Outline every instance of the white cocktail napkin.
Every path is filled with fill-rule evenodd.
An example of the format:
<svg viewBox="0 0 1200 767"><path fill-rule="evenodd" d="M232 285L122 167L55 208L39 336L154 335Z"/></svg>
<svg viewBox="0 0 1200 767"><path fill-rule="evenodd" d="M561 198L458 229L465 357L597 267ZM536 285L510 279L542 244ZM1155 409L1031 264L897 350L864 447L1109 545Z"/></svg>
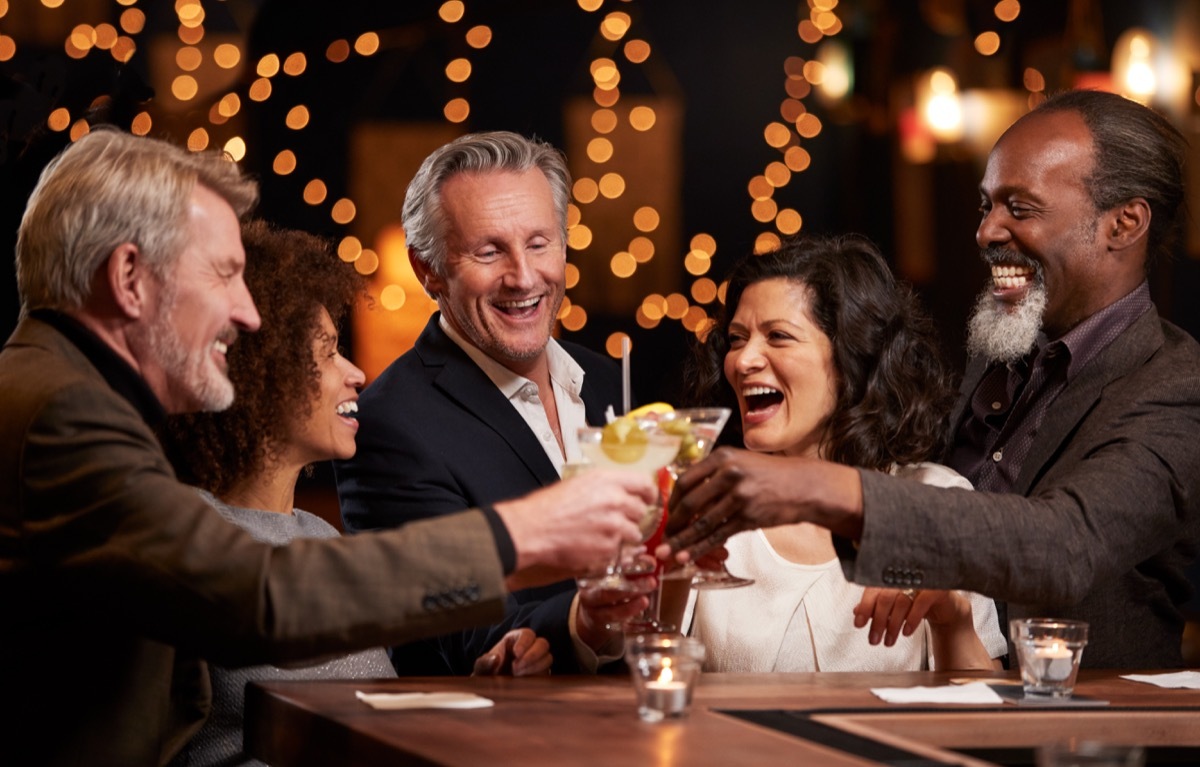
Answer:
<svg viewBox="0 0 1200 767"><path fill-rule="evenodd" d="M466 692L439 692L427 693L423 692L405 693L366 693L356 690L356 697L374 708L388 710L427 708L471 709L492 707L495 703L490 699Z"/></svg>
<svg viewBox="0 0 1200 767"><path fill-rule="evenodd" d="M975 682L966 684L930 687L920 686L905 688L872 688L871 692L885 701L891 703L941 703L964 704L1000 704L1004 701L993 689L983 682Z"/></svg>
<svg viewBox="0 0 1200 767"><path fill-rule="evenodd" d="M1122 678L1154 685L1165 688L1175 688L1200 689L1200 672L1194 671L1181 671L1177 672L1154 674L1138 674L1122 675Z"/></svg>

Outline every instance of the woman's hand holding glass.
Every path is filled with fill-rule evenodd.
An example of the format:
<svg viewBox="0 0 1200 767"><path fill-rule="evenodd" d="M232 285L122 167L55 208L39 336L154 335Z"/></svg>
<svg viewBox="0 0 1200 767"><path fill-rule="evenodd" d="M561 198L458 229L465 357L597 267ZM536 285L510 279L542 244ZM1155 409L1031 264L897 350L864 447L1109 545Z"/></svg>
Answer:
<svg viewBox="0 0 1200 767"><path fill-rule="evenodd" d="M580 579L575 629L580 641L594 649L605 646L614 637L621 632L625 624L641 615L650 605L650 596L658 588L658 579L652 574L656 563L645 554L638 554L650 561L641 563L640 567L651 571L649 576L628 579L631 587L613 590L595 586L587 579Z"/></svg>

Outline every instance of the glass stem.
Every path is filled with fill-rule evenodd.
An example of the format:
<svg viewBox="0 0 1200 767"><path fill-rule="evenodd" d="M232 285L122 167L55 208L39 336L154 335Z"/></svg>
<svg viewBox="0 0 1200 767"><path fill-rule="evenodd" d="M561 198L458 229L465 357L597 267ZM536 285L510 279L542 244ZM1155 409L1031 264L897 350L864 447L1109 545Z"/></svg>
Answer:
<svg viewBox="0 0 1200 767"><path fill-rule="evenodd" d="M648 605L638 614L626 622L624 627L627 633L635 634L639 633L656 632L662 630L659 620L660 602L662 588L661 569L656 572L657 586L645 595L648 599Z"/></svg>

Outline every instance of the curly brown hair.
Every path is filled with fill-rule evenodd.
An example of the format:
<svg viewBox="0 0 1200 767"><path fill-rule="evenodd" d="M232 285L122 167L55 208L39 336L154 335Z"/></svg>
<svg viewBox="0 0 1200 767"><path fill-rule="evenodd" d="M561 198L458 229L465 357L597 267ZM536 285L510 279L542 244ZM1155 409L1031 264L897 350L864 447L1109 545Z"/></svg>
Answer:
<svg viewBox="0 0 1200 767"><path fill-rule="evenodd" d="M319 369L311 347L319 328L320 306L325 308L337 328L357 298L365 292L363 280L352 267L340 260L328 242L305 232L275 228L260 219L243 225L242 236L247 258L245 280L263 321L259 332L242 334L228 350L228 373L237 393L233 404L226 412L179 415L168 420L164 434L177 472L182 479L221 496L268 465L286 443L295 424L311 415L313 400L319 395Z"/></svg>
<svg viewBox="0 0 1200 767"><path fill-rule="evenodd" d="M954 398L952 380L942 360L935 330L909 288L897 282L877 249L868 239L855 235L835 237L804 237L787 240L775 251L743 257L730 271L724 307L709 333L695 345L685 367L685 403L695 405L723 405L738 411L735 393L723 376L723 363L729 348L728 329L743 294L750 285L778 277L804 286L808 293L812 320L830 340L837 377L837 401L821 440L824 457L839 463L884 471L894 464L907 464L940 458L947 442L946 417ZM726 431L737 444L741 443L740 421L733 419Z"/></svg>

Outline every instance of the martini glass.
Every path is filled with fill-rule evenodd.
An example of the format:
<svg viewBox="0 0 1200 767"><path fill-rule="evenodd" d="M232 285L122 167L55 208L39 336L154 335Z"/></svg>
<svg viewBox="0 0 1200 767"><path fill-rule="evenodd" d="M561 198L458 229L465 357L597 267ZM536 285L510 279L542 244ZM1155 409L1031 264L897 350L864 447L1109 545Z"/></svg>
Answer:
<svg viewBox="0 0 1200 767"><path fill-rule="evenodd" d="M654 432L681 436L681 444L678 454L668 467L674 482L689 467L708 456L732 412L729 408L708 407L677 409L667 413L651 414L646 417L644 426ZM753 584L754 580L729 573L722 562L716 569L704 568L689 562L681 567L664 574L664 578L691 578L693 587L699 589L719 589L734 588Z"/></svg>
<svg viewBox="0 0 1200 767"><path fill-rule="evenodd" d="M678 453L682 441L680 436L658 431L645 430L631 422L631 426L640 432L620 442L612 440L613 433L611 424L607 427L583 427L578 430L580 452L590 467L600 467L641 473L654 479L658 488L657 474L672 461ZM654 558L637 556L645 544L660 527L664 512L662 498L647 507L638 525L642 534L641 543L635 549L620 545L612 562L601 575L577 579L580 587L600 589L624 593L640 593L645 590L634 579L652 576L655 570Z"/></svg>

